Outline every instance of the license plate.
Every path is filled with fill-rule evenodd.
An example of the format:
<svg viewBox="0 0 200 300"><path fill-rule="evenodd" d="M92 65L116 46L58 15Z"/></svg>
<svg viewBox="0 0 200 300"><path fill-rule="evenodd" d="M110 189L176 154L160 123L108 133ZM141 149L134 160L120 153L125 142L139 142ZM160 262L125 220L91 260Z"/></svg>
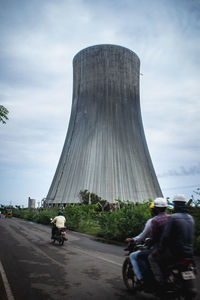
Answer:
<svg viewBox="0 0 200 300"><path fill-rule="evenodd" d="M181 273L184 280L190 280L195 279L195 275L193 271L186 271Z"/></svg>

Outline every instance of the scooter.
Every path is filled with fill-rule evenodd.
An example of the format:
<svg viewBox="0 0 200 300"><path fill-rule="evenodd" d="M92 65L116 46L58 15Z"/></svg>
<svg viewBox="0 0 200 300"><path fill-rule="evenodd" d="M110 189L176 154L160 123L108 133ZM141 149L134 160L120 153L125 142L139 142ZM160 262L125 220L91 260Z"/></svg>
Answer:
<svg viewBox="0 0 200 300"><path fill-rule="evenodd" d="M195 288L196 268L195 263L193 258L185 258L182 260L176 262L175 264L167 266L165 272L165 287L162 293L162 297L159 296L158 293L157 283L153 276L153 273L149 270L150 277L145 280L143 285L138 281L129 257L127 257L124 261L122 268L122 272L123 280L125 285L128 290L134 293L143 291L143 292L152 294L160 299L165 299L182 300L180 299L189 300L195 300L197 292ZM142 244L137 244L133 242L130 242L125 250L129 252L125 255L129 255L134 251L141 250L145 250L147 247L146 243Z"/></svg>

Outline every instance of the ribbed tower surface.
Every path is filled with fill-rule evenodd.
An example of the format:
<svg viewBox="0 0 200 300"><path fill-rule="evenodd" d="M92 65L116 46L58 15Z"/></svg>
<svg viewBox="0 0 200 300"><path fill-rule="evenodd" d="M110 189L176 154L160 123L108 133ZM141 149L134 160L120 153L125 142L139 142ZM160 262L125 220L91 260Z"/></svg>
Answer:
<svg viewBox="0 0 200 300"><path fill-rule="evenodd" d="M140 61L137 55L129 49L114 45L98 45L81 50L73 59L73 97L71 115L66 139L57 169L54 178L47 196L47 200L52 200L54 204L61 203L75 203L80 201L78 196L80 191L85 189L96 194L111 203L117 198L138 202L162 195L152 163L145 138L141 116L139 90Z"/></svg>

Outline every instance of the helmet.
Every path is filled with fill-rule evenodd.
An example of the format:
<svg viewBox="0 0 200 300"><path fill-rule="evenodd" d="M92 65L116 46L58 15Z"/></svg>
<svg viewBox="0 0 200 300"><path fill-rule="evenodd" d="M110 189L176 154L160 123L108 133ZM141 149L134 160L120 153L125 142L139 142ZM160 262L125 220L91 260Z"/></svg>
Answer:
<svg viewBox="0 0 200 300"><path fill-rule="evenodd" d="M155 208L154 207L154 203L153 201L149 207L151 209Z"/></svg>
<svg viewBox="0 0 200 300"><path fill-rule="evenodd" d="M185 204L186 200L185 196L181 194L178 194L174 196L173 201L174 202L184 202Z"/></svg>
<svg viewBox="0 0 200 300"><path fill-rule="evenodd" d="M158 207L167 207L168 204L166 199L159 197L160 198L156 198L153 202L151 206L151 208Z"/></svg>
<svg viewBox="0 0 200 300"><path fill-rule="evenodd" d="M62 211L58 211L58 215L63 215Z"/></svg>
<svg viewBox="0 0 200 300"><path fill-rule="evenodd" d="M171 210L174 209L174 203L168 202L168 204L167 208Z"/></svg>

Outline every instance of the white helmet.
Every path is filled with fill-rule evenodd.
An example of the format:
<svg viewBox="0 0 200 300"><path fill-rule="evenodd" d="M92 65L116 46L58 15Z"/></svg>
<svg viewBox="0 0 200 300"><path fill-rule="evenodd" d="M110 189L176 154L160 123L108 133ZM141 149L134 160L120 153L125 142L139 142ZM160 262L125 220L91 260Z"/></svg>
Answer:
<svg viewBox="0 0 200 300"><path fill-rule="evenodd" d="M153 202L153 206L156 207L167 207L168 204L166 199L159 197L160 198L156 198Z"/></svg>
<svg viewBox="0 0 200 300"><path fill-rule="evenodd" d="M173 201L174 202L186 202L186 197L185 196L181 194L178 194L174 196Z"/></svg>

